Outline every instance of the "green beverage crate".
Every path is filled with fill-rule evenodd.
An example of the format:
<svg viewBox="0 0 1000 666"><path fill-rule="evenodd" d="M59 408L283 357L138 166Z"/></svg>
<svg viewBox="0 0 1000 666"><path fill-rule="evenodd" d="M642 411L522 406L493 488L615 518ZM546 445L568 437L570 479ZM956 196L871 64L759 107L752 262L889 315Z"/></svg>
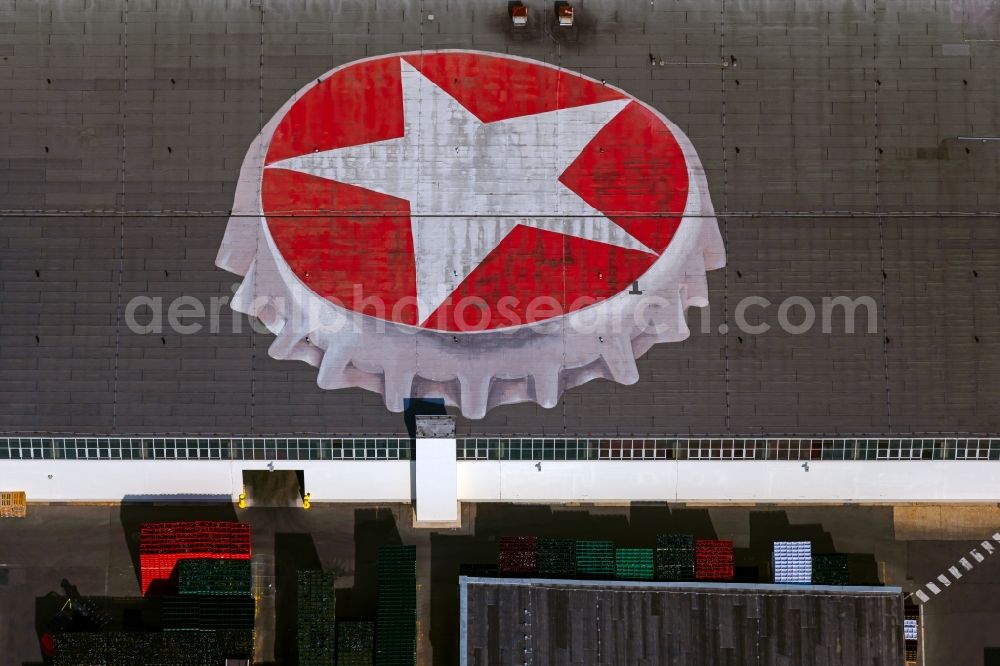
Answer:
<svg viewBox="0 0 1000 666"><path fill-rule="evenodd" d="M657 549L654 554L654 576L656 580L671 581L693 581L695 573L695 561L693 553L687 554L679 554L673 551Z"/></svg>
<svg viewBox="0 0 1000 666"><path fill-rule="evenodd" d="M545 578L572 578L576 576L576 545L573 540L563 539L548 539L544 538L538 540L538 576Z"/></svg>
<svg viewBox="0 0 1000 666"><path fill-rule="evenodd" d="M678 551L688 551L694 552L694 544L695 540L693 535L685 534L659 534L656 538L656 548Z"/></svg>
<svg viewBox="0 0 1000 666"><path fill-rule="evenodd" d="M576 567L578 576L583 578L604 579L611 579L614 575L614 544L609 541L584 541L576 541Z"/></svg>
<svg viewBox="0 0 1000 666"><path fill-rule="evenodd" d="M693 535L683 534L659 534L656 539L656 549L654 555L654 576L655 580L672 581L693 581L695 577L695 552Z"/></svg>
<svg viewBox="0 0 1000 666"><path fill-rule="evenodd" d="M239 559L182 559L177 563L178 587L179 594L214 595L244 595L248 596L252 594L251 560Z"/></svg>
<svg viewBox="0 0 1000 666"><path fill-rule="evenodd" d="M375 627L373 622L367 621L355 621L353 622L339 622L337 628L337 666L374 666L374 635Z"/></svg>
<svg viewBox="0 0 1000 666"><path fill-rule="evenodd" d="M652 580L654 575L654 548L618 548L615 552L615 577L619 579L632 580Z"/></svg>
<svg viewBox="0 0 1000 666"><path fill-rule="evenodd" d="M110 665L133 666L219 666L228 657L239 657L253 660L253 632L201 631L181 631L177 632L60 632L55 634L56 653L52 661L53 666Z"/></svg>
<svg viewBox="0 0 1000 666"><path fill-rule="evenodd" d="M333 666L335 662L336 644L335 609L335 573L318 570L297 571L297 633L298 665L303 666Z"/></svg>
<svg viewBox="0 0 1000 666"><path fill-rule="evenodd" d="M200 630L200 597L189 595L185 596L169 597L163 597L162 614L162 626L165 631L180 630Z"/></svg>
<svg viewBox="0 0 1000 666"><path fill-rule="evenodd" d="M415 546L380 546L378 552L378 557L376 565L378 586L377 593L377 615L375 637L375 663L379 666L413 666L415 662L416 630L416 593Z"/></svg>
<svg viewBox="0 0 1000 666"><path fill-rule="evenodd" d="M163 598L162 615L162 624L165 631L179 630L252 632L254 628L255 606L253 597L183 595Z"/></svg>
<svg viewBox="0 0 1000 666"><path fill-rule="evenodd" d="M818 585L849 585L849 569L847 556L843 554L818 554L813 556L813 562L812 583Z"/></svg>

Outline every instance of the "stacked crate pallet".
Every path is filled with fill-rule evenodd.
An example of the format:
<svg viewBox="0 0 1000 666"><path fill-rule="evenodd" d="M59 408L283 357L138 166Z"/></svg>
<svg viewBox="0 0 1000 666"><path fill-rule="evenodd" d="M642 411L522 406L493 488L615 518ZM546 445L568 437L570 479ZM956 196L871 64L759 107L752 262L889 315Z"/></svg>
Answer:
<svg viewBox="0 0 1000 666"><path fill-rule="evenodd" d="M499 549L499 571L501 575L516 576L536 575L538 570L538 538L533 536L505 536L500 538Z"/></svg>
<svg viewBox="0 0 1000 666"><path fill-rule="evenodd" d="M375 640L375 663L379 666L413 666L415 662L416 630L416 599L415 546L379 546L377 562L377 616Z"/></svg>
<svg viewBox="0 0 1000 666"><path fill-rule="evenodd" d="M539 539L538 546L537 568L539 577L548 578L572 578L576 576L576 546L574 540L564 539Z"/></svg>
<svg viewBox="0 0 1000 666"><path fill-rule="evenodd" d="M0 493L0 518L22 518L26 516L26 493L23 491L4 491Z"/></svg>
<svg viewBox="0 0 1000 666"><path fill-rule="evenodd" d="M334 666L336 646L335 617L335 573L317 570L297 571L297 633L298 665L303 666Z"/></svg>
<svg viewBox="0 0 1000 666"><path fill-rule="evenodd" d="M352 622L339 622L337 626L337 657L336 662L337 666L374 666L374 623L367 621L354 621Z"/></svg>
<svg viewBox="0 0 1000 666"><path fill-rule="evenodd" d="M654 548L618 548L615 552L615 578L626 580L652 580L654 576Z"/></svg>
<svg viewBox="0 0 1000 666"><path fill-rule="evenodd" d="M58 632L53 635L55 647L51 665L56 666L79 666L83 664L143 664L149 666L211 666L222 664L226 658L253 659L253 632L201 631L150 632L139 631L130 632Z"/></svg>
<svg viewBox="0 0 1000 666"><path fill-rule="evenodd" d="M253 632L255 610L253 597L247 596L237 597L233 596L184 595L164 598L162 609L162 623L165 631L183 630L249 632Z"/></svg>
<svg viewBox="0 0 1000 666"><path fill-rule="evenodd" d="M812 584L812 547L809 541L787 542L774 542L772 562L773 572L773 579L775 583L793 584Z"/></svg>
<svg viewBox="0 0 1000 666"><path fill-rule="evenodd" d="M694 537L690 535L676 534L663 534L657 536L656 549L654 556L655 576L656 580L671 581L693 581L695 577L695 560Z"/></svg>
<svg viewBox="0 0 1000 666"><path fill-rule="evenodd" d="M250 560L242 559L184 559L177 562L178 594L221 595L235 595L250 596L252 592L252 581Z"/></svg>
<svg viewBox="0 0 1000 666"><path fill-rule="evenodd" d="M914 664L917 662L919 631L919 606L908 604L904 606L904 622L905 660L907 664Z"/></svg>
<svg viewBox="0 0 1000 666"><path fill-rule="evenodd" d="M139 545L142 595L148 595L151 591L162 592L173 587L175 571L178 561L185 559L238 559L249 560L251 555L249 524L225 521L189 521L191 522L141 523Z"/></svg>
<svg viewBox="0 0 1000 666"><path fill-rule="evenodd" d="M576 564L577 574L580 578L603 579L611 579L614 575L614 544L609 541L594 541L585 540L576 542Z"/></svg>
<svg viewBox="0 0 1000 666"><path fill-rule="evenodd" d="M732 541L704 539L695 539L695 580L716 581L732 581L735 576L734 550Z"/></svg>
<svg viewBox="0 0 1000 666"><path fill-rule="evenodd" d="M849 569L847 556L842 554L820 554L813 556L813 564L812 583L819 585L847 585L849 581Z"/></svg>

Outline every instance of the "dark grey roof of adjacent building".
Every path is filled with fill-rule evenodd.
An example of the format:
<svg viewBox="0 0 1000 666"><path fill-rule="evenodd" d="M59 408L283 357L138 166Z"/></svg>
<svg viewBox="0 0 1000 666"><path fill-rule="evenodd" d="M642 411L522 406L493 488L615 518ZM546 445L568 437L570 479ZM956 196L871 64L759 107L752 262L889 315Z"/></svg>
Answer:
<svg viewBox="0 0 1000 666"><path fill-rule="evenodd" d="M461 582L462 666L512 666L516 664L639 666L743 666L750 664L765 666L898 666L904 662L903 599L899 588L826 587L814 586L611 582L463 577Z"/></svg>
<svg viewBox="0 0 1000 666"><path fill-rule="evenodd" d="M547 32L537 2L530 30L510 30L506 0L469 4L452 0L353 2L225 2L221 0L107 2L100 12L78 3L40 1L23 11L1 3L0 79L0 433L406 434L403 417L386 409L380 396L359 389L321 390L312 366L267 357L274 336L234 329L224 306L221 332L134 334L124 323L125 307L134 297L218 299L239 279L214 265L244 156L262 125L296 90L332 68L363 57L412 49L476 48L535 58L603 79L652 105L688 134L703 163L726 243L728 266L709 274L709 309L690 311L691 339L655 346L638 361L639 382L631 387L598 380L568 391L554 409L525 404L497 408L478 421L458 420L459 434L617 435L999 433L1000 397L1000 163L997 142L966 139L995 133L1000 72L991 43L1000 38L1000 24L990 3L812 2L741 3L718 0L591 0L577 4L578 30ZM821 330L823 298L873 298L872 333L860 308L857 334L846 334L843 309L837 308L828 333ZM801 296L816 307L818 323L800 335L778 330L778 303ZM742 334L735 324L736 307L746 296L767 298L771 308L751 308L746 319L773 327L764 335Z"/></svg>

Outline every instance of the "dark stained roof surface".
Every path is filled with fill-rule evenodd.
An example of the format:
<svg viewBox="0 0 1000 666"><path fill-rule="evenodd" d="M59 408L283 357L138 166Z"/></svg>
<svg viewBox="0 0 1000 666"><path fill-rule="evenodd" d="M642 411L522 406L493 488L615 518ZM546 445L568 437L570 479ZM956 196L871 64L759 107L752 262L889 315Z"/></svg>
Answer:
<svg viewBox="0 0 1000 666"><path fill-rule="evenodd" d="M426 0L417 12L404 0L343 3L179 1L122 3L119 10L91 12L42 1L39 12L9 11L3 21L18 28L4 40L0 88L0 433L257 433L402 434L403 416L387 411L380 396L357 389L321 391L315 369L303 363L268 358L273 335L234 329L225 306L219 332L136 334L124 325L124 306L135 297L212 299L230 295L236 276L214 267L243 157L263 124L297 89L334 67L364 57L416 48L479 48L541 59L606 81L651 104L688 134L701 159L726 243L728 266L709 274L709 318L690 310L691 339L653 347L638 363L640 380L631 387L598 380L569 391L553 409L525 404L494 409L481 421L458 420L458 433L564 435L1000 433L1000 298L1000 163L997 142L960 139L995 133L1000 72L989 46L1000 37L1000 24L990 3L833 2L726 3L721 0L589 0L577 10L577 28L553 33L539 10L524 33L509 29L505 1L473 6L451 0ZM789 334L777 328L778 305L790 297L805 297L821 319L823 298L873 298L875 331L846 334L839 309L827 334L820 321L804 334ZM768 334L743 335L735 325L736 306L746 297L766 297L774 306L749 309L747 320L772 326Z"/></svg>

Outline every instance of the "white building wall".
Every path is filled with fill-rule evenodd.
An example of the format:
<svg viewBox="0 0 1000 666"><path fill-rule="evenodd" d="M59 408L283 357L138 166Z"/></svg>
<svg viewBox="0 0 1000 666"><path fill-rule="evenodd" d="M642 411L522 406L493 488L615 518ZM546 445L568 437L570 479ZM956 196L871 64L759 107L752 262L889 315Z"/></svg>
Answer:
<svg viewBox="0 0 1000 666"><path fill-rule="evenodd" d="M677 464L668 461L505 461L500 463L500 497L506 501L584 502L677 500Z"/></svg>
<svg viewBox="0 0 1000 666"><path fill-rule="evenodd" d="M660 501L683 502L1000 502L1000 462L929 461L871 462L812 461L805 470L802 462L745 461L551 461L537 462L461 461L457 463L456 497L462 502L534 502L538 503ZM267 461L138 461L12 460L0 462L0 490L26 490L29 501L119 501L126 498L147 499L237 498L242 488L242 470L267 469ZM415 463L410 461L274 461L275 469L304 469L306 488L314 502L411 502L414 497Z"/></svg>
<svg viewBox="0 0 1000 666"><path fill-rule="evenodd" d="M26 490L29 501L120 501L124 499L237 499L242 489L242 470L267 470L268 461L146 461L17 460L0 462L0 490ZM407 461L347 461L325 462L273 461L275 470L304 470L306 487L313 502L411 502L411 463Z"/></svg>

